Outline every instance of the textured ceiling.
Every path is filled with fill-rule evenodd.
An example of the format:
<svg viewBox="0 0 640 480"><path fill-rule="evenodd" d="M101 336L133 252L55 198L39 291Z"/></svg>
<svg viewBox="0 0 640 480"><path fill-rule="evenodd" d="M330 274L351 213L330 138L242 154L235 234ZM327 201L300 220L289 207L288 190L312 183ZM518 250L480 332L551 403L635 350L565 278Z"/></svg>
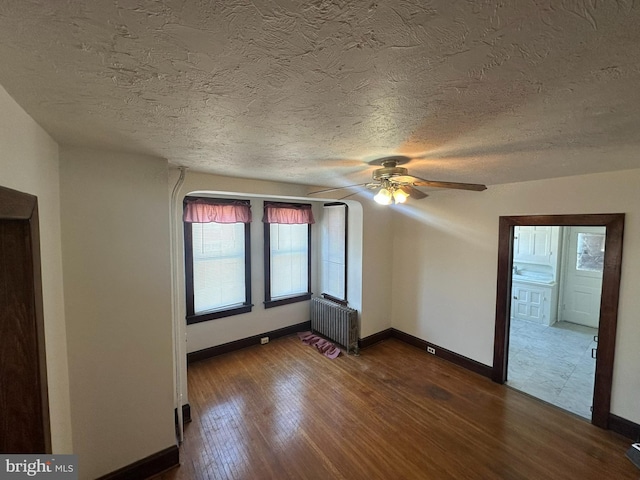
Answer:
<svg viewBox="0 0 640 480"><path fill-rule="evenodd" d="M640 7L630 0L504 1L334 0L176 1L119 0L115 1L1 0L0 5L0 83L59 143L147 153L168 158L172 163L216 174L332 186L369 181L373 159L401 153L414 159L407 166L412 174L430 179L492 184L640 167Z"/></svg>

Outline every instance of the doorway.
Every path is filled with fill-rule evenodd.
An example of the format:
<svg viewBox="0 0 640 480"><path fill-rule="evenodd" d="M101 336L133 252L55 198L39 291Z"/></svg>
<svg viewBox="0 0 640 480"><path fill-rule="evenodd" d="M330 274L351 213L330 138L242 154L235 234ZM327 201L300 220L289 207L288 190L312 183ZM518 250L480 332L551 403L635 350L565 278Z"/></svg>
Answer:
<svg viewBox="0 0 640 480"><path fill-rule="evenodd" d="M597 343L604 249L605 227L514 226L513 265L507 383L511 387L591 421Z"/></svg>
<svg viewBox="0 0 640 480"><path fill-rule="evenodd" d="M594 385L592 423L603 428L607 428L609 419L616 329L621 266L624 214L596 214L592 215L556 215L534 216L500 217L499 224L498 277L496 309L496 321L494 351L493 381L504 383L507 379L508 374L510 319L511 315L512 280L514 241L513 235L515 226L556 226L569 227L573 226L590 227L594 226L606 228L602 275L602 292L600 304L598 326L598 354L595 367L595 381Z"/></svg>

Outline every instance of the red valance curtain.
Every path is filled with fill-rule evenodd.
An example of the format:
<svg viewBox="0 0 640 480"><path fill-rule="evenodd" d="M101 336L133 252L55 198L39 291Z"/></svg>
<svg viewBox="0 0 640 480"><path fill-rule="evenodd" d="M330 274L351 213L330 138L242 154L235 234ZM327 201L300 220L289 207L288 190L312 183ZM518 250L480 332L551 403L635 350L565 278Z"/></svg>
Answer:
<svg viewBox="0 0 640 480"><path fill-rule="evenodd" d="M199 199L192 201L186 201L183 218L184 222L191 223L251 223L251 216L250 203L238 201L237 202L219 201L212 199Z"/></svg>
<svg viewBox="0 0 640 480"><path fill-rule="evenodd" d="M315 222L310 204L290 204L275 202L265 202L264 207L263 223L286 224L314 224Z"/></svg>

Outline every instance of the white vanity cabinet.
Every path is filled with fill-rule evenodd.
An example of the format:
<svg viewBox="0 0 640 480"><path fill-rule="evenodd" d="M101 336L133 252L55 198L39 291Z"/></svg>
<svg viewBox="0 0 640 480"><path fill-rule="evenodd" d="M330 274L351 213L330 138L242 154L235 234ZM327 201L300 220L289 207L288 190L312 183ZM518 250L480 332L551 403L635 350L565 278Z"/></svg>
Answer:
<svg viewBox="0 0 640 480"><path fill-rule="evenodd" d="M530 263L533 264L555 266L556 261L559 236L559 231L558 227L544 226L515 226L514 231L513 258L514 262Z"/></svg>
<svg viewBox="0 0 640 480"><path fill-rule="evenodd" d="M552 304L555 304L555 297L556 293L555 284L541 284L533 282L527 282L513 281L512 286L511 315L514 318L528 321L549 326L556 322L554 308L552 311Z"/></svg>

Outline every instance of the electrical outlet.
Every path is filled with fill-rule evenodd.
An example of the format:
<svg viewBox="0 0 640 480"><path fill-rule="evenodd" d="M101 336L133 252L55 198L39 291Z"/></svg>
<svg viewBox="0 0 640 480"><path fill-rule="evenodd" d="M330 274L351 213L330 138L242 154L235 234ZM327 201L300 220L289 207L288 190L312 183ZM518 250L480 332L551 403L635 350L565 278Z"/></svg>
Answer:
<svg viewBox="0 0 640 480"><path fill-rule="evenodd" d="M269 337L262 337L260 342L261 342L262 345L269 343Z"/></svg>
<svg viewBox="0 0 640 480"><path fill-rule="evenodd" d="M436 352L435 348L431 347L432 346L427 346L427 351L430 355L431 354L435 355L436 353Z"/></svg>

